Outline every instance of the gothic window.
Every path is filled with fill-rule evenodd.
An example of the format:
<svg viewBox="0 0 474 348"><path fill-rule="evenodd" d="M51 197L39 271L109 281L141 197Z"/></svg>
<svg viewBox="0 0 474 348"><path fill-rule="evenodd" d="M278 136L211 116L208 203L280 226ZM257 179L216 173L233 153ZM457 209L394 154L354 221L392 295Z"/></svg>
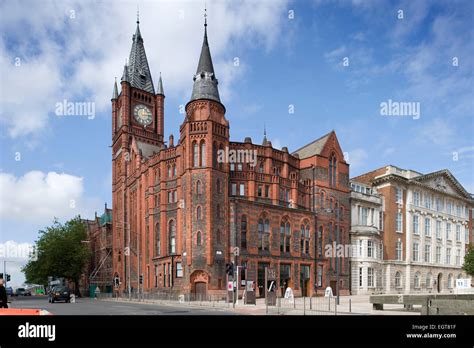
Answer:
<svg viewBox="0 0 474 348"><path fill-rule="evenodd" d="M220 179L217 179L216 183L217 193L221 193L221 190Z"/></svg>
<svg viewBox="0 0 474 348"><path fill-rule="evenodd" d="M221 244L221 233L220 229L217 229L216 236L217 244Z"/></svg>
<svg viewBox="0 0 474 348"><path fill-rule="evenodd" d="M169 253L172 254L176 253L176 225L175 220L170 220L169 223L169 227L168 231L169 235Z"/></svg>
<svg viewBox="0 0 474 348"><path fill-rule="evenodd" d="M246 249L247 247L247 217L244 215L242 215L241 220L241 247L242 249Z"/></svg>
<svg viewBox="0 0 474 348"><path fill-rule="evenodd" d="M336 154L332 154L329 160L329 182L330 186L336 186L337 170L337 159L335 155Z"/></svg>
<svg viewBox="0 0 474 348"><path fill-rule="evenodd" d="M302 254L309 254L310 252L309 248L310 238L310 232L309 223L306 219L301 226L301 234L300 239L301 237L301 242L300 249Z"/></svg>
<svg viewBox="0 0 474 348"><path fill-rule="evenodd" d="M204 140L202 140L200 144L200 166L202 167L206 166L206 148Z"/></svg>
<svg viewBox="0 0 474 348"><path fill-rule="evenodd" d="M170 165L167 166L168 178L171 178L172 176L172 169Z"/></svg>
<svg viewBox="0 0 474 348"><path fill-rule="evenodd" d="M155 256L160 256L161 254L161 246L160 242L161 238L160 233L159 223L156 223L155 228L155 245L156 247L155 252Z"/></svg>
<svg viewBox="0 0 474 348"><path fill-rule="evenodd" d="M291 227L287 217L286 219L286 217L281 221L280 228L280 252L290 252L291 232Z"/></svg>
<svg viewBox="0 0 474 348"><path fill-rule="evenodd" d="M202 187L201 182L199 179L196 183L196 193L197 195L201 195L202 193Z"/></svg>
<svg viewBox="0 0 474 348"><path fill-rule="evenodd" d="M218 153L217 148L217 144L214 140L212 147L213 159L212 157L213 168L217 168Z"/></svg>
<svg viewBox="0 0 474 348"><path fill-rule="evenodd" d="M196 209L196 220L199 221L202 219L202 210L200 206L199 205Z"/></svg>
<svg viewBox="0 0 474 348"><path fill-rule="evenodd" d="M395 286L396 288L400 288L401 286L401 276L400 272L396 272L395 277Z"/></svg>
<svg viewBox="0 0 474 348"><path fill-rule="evenodd" d="M221 218L221 211L220 204L217 204L216 209L216 216L218 219Z"/></svg>
<svg viewBox="0 0 474 348"><path fill-rule="evenodd" d="M202 236L200 231L198 231L196 235L196 244L197 246L201 246L202 244Z"/></svg>
<svg viewBox="0 0 474 348"><path fill-rule="evenodd" d="M319 227L318 236L318 253L319 257L322 257L323 243L323 227L321 226Z"/></svg>
<svg viewBox="0 0 474 348"><path fill-rule="evenodd" d="M198 163L199 157L199 150L198 145L196 141L194 141L192 146L193 150L193 167L197 167L199 162Z"/></svg>
<svg viewBox="0 0 474 348"><path fill-rule="evenodd" d="M263 220L261 217L258 221L258 230L259 246L259 250L269 250L270 229L269 224L269 220L267 219Z"/></svg>

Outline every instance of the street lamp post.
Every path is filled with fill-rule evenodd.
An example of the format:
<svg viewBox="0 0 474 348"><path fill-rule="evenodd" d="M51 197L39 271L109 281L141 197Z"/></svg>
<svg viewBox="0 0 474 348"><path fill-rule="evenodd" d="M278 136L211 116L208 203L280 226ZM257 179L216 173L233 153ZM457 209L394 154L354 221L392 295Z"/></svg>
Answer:
<svg viewBox="0 0 474 348"><path fill-rule="evenodd" d="M127 277L127 286L129 299L131 299L131 278L130 274L131 270L131 254L130 241L131 237L130 236L130 228L126 226L129 224L126 222L120 222L117 224L122 224L127 233L127 245L128 255L124 255L126 254L123 255L127 257L126 269Z"/></svg>
<svg viewBox="0 0 474 348"><path fill-rule="evenodd" d="M337 254L337 249L339 245L339 241L340 221L340 204L337 205L336 212L337 225L336 232L336 290L337 296L336 301L338 306L340 302L339 295L339 272L340 264L339 257Z"/></svg>

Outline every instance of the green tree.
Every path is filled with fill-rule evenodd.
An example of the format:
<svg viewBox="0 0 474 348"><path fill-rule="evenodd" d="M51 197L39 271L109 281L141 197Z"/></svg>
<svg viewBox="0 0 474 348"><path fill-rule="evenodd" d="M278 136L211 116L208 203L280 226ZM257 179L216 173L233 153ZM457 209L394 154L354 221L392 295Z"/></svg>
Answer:
<svg viewBox="0 0 474 348"><path fill-rule="evenodd" d="M471 246L467 252L464 258L463 270L469 275L474 276L474 247Z"/></svg>
<svg viewBox="0 0 474 348"><path fill-rule="evenodd" d="M79 295L79 281L87 263L90 259L91 254L88 245L82 242L87 239L87 234L86 227L78 216L62 224L55 219L52 225L43 230L39 231L39 237L36 243L36 254L37 258L28 262L22 270L25 274L26 280L28 282L47 285L48 276L63 277L74 282L76 291Z"/></svg>

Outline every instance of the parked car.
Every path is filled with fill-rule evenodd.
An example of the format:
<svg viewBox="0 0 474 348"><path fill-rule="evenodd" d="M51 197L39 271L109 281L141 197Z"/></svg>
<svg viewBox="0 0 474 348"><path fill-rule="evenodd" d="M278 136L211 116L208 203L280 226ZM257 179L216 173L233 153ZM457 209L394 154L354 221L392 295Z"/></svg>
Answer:
<svg viewBox="0 0 474 348"><path fill-rule="evenodd" d="M13 291L12 287L6 287L6 290L7 296L13 296Z"/></svg>
<svg viewBox="0 0 474 348"><path fill-rule="evenodd" d="M62 286L53 287L48 296L48 300L51 304L57 301L64 301L65 303L69 303L70 301L71 291L68 287Z"/></svg>
<svg viewBox="0 0 474 348"><path fill-rule="evenodd" d="M30 291L25 289L26 288L17 288L14 294L16 296L31 296L31 292Z"/></svg>

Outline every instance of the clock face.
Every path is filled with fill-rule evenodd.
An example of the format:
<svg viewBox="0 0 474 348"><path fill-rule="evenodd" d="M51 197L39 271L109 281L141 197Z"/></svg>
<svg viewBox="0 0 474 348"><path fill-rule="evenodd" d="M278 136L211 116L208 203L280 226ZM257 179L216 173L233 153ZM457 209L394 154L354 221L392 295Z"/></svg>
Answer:
<svg viewBox="0 0 474 348"><path fill-rule="evenodd" d="M134 107L134 116L136 121L140 124L144 126L151 124L152 120L152 114L149 108L144 105L139 104Z"/></svg>

